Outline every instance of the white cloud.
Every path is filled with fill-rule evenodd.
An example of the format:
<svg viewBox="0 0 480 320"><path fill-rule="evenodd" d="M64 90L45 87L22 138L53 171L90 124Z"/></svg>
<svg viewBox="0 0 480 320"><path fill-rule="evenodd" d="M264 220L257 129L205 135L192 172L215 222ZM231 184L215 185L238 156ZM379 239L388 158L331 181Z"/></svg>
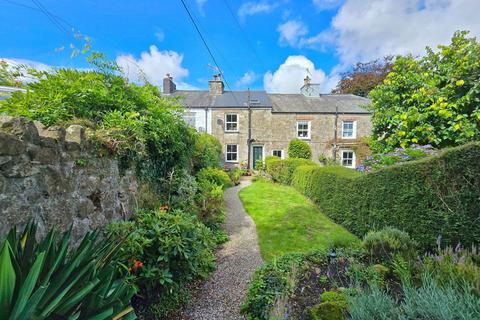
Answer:
<svg viewBox="0 0 480 320"><path fill-rule="evenodd" d="M199 12L203 17L204 15L205 17L204 6L207 1L208 0L196 0L197 7Z"/></svg>
<svg viewBox="0 0 480 320"><path fill-rule="evenodd" d="M473 36L480 36L480 20L478 14L480 10L480 1L475 0L347 0L332 21L332 30L335 34L335 47L342 63L348 65L360 61L366 61L390 54L411 54L418 55L423 53L426 46L435 47L439 44L448 44L451 37L456 30L470 30Z"/></svg>
<svg viewBox="0 0 480 320"><path fill-rule="evenodd" d="M313 4L320 10L328 10L337 8L342 2L342 0L313 0Z"/></svg>
<svg viewBox="0 0 480 320"><path fill-rule="evenodd" d="M142 73L145 75L148 81L155 85L161 86L163 82L163 79L168 72L173 76L178 88L190 88L191 86L181 81L190 74L188 70L182 66L183 59L183 55L173 51L159 51L155 45L150 46L149 51L142 52L138 59L130 54L117 56L116 61L123 70L129 79L133 81L140 81L142 77Z"/></svg>
<svg viewBox="0 0 480 320"><path fill-rule="evenodd" d="M271 4L265 1L260 1L258 2L247 2L242 4L238 10L238 15L241 19L261 13L269 13L273 11L278 5L279 4Z"/></svg>
<svg viewBox="0 0 480 320"><path fill-rule="evenodd" d="M280 34L279 42L282 44L287 44L291 46L296 47L301 41L302 37L308 33L308 29L304 23L300 21L296 20L289 20L284 23L279 25L277 29Z"/></svg>
<svg viewBox="0 0 480 320"><path fill-rule="evenodd" d="M31 60L14 58L1 58L0 56L0 61L4 61L8 64L8 68L12 71L14 67L19 66L25 66L28 68L32 68L38 71L48 71L52 70L57 67L55 67L41 62ZM23 72L22 73L26 75L25 76L21 76L17 78L17 80L26 83L33 81L33 79L28 75Z"/></svg>
<svg viewBox="0 0 480 320"><path fill-rule="evenodd" d="M300 89L303 84L303 81L307 74L307 68L309 73L312 83L320 83L323 92L327 91L331 88L326 87L329 80L324 71L320 69L316 69L314 63L306 57L301 55L289 56L282 65L281 64L277 70L273 72L269 71L264 75L264 87L267 92L288 93L300 93Z"/></svg>
<svg viewBox="0 0 480 320"><path fill-rule="evenodd" d="M249 71L245 73L244 74L236 83L236 86L239 87L246 86L251 84L258 79L258 75L253 71Z"/></svg>

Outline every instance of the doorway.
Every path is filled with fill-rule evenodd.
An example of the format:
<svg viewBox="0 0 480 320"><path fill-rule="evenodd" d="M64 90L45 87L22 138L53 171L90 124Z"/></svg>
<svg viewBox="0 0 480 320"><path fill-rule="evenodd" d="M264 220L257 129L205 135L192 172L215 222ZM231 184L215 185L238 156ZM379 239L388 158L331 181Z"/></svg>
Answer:
<svg viewBox="0 0 480 320"><path fill-rule="evenodd" d="M257 161L263 161L263 146L259 145L254 145L253 147L252 145L253 161L253 168L256 170L260 168L257 168Z"/></svg>

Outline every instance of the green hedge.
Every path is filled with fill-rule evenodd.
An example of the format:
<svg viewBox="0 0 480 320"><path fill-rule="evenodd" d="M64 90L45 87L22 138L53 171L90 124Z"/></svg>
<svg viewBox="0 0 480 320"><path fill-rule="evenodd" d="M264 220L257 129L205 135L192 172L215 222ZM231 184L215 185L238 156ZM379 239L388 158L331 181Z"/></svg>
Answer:
<svg viewBox="0 0 480 320"><path fill-rule="evenodd" d="M293 175L291 184L319 205L323 212L355 234L360 237L370 230L380 229L387 226L392 226L408 232L424 248L434 247L439 234L444 244L455 245L459 242L465 245L480 244L480 143L476 142L459 147L446 150L437 156L385 168L371 174L361 174L349 169L338 167L318 167L304 166L297 168Z"/></svg>
<svg viewBox="0 0 480 320"><path fill-rule="evenodd" d="M289 158L285 160L281 160L280 158L271 156L273 157L267 157L265 162L266 164L266 169L267 173L271 176L274 181L279 182L285 184L291 184L293 173L297 167L306 165L315 166L317 165L311 160L296 158Z"/></svg>

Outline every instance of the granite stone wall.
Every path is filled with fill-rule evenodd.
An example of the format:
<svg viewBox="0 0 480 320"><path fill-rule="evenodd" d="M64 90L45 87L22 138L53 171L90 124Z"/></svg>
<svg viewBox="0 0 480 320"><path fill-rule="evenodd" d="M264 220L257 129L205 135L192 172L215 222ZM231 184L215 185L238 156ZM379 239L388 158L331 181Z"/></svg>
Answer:
<svg viewBox="0 0 480 320"><path fill-rule="evenodd" d="M95 148L86 141L85 128L78 125L72 125L66 128L56 126L47 128L40 123L23 118L0 116L0 237L4 236L13 225L22 226L32 219L39 225L39 236L44 235L52 225L64 231L73 225L73 238L76 242L87 232L114 220L126 219L131 213L136 204L137 180L131 171L120 172L115 156L99 156Z"/></svg>

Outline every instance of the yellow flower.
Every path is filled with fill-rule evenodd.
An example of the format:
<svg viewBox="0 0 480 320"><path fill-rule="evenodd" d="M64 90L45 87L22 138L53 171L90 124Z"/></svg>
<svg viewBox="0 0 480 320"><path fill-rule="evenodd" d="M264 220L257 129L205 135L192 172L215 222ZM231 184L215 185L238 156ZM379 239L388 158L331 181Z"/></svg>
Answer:
<svg viewBox="0 0 480 320"><path fill-rule="evenodd" d="M418 139L417 138L413 138L410 140L414 143L418 143Z"/></svg>
<svg viewBox="0 0 480 320"><path fill-rule="evenodd" d="M465 83L464 80L457 80L456 83L456 85L460 87L461 86Z"/></svg>
<svg viewBox="0 0 480 320"><path fill-rule="evenodd" d="M406 134L406 132L404 131L398 131L397 134L399 136L405 136Z"/></svg>

